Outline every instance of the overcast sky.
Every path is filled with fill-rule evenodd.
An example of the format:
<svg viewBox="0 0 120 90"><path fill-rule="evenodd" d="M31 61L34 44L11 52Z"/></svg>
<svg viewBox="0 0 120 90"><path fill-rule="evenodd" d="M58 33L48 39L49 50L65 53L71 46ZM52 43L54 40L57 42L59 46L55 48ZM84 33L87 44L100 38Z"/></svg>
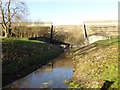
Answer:
<svg viewBox="0 0 120 90"><path fill-rule="evenodd" d="M52 21L54 25L55 24L79 24L83 22L85 20L117 20L118 18L118 1L120 0L28 0L26 3L30 12L30 14L29 18L34 21Z"/></svg>

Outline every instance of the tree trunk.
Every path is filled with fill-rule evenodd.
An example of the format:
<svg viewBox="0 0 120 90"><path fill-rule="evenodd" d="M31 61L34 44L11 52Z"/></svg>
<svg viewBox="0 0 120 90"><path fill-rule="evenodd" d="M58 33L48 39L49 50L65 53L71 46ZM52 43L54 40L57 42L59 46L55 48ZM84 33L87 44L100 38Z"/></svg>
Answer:
<svg viewBox="0 0 120 90"><path fill-rule="evenodd" d="M11 35L11 20L10 17L11 19L10 15L11 11L10 13L10 8L11 0L9 0L8 3L8 37L12 36Z"/></svg>
<svg viewBox="0 0 120 90"><path fill-rule="evenodd" d="M8 37L8 34L6 30L5 31L5 37Z"/></svg>
<svg viewBox="0 0 120 90"><path fill-rule="evenodd" d="M4 10L2 7L2 1L0 1L0 6L2 18L2 26L5 33L5 37L9 37L9 36L11 33L11 27L10 14L10 0L8 2L8 11L7 9L8 13L8 22L5 21L5 17Z"/></svg>
<svg viewBox="0 0 120 90"><path fill-rule="evenodd" d="M8 37L8 29L5 25L5 28L3 30L5 34L5 37Z"/></svg>

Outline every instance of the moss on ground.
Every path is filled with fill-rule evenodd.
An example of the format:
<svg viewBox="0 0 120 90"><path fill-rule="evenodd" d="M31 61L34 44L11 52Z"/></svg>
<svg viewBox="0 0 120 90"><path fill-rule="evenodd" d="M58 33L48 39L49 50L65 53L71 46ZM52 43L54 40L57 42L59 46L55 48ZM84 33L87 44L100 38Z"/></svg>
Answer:
<svg viewBox="0 0 120 90"><path fill-rule="evenodd" d="M27 74L28 74L45 64L49 62L54 58L58 56L64 52L65 51L61 48L60 47L49 44L40 41L30 40L26 39L28 38L3 38L2 41L2 52L1 56L2 60L2 82L3 86L9 83L14 81L15 80L24 76Z"/></svg>

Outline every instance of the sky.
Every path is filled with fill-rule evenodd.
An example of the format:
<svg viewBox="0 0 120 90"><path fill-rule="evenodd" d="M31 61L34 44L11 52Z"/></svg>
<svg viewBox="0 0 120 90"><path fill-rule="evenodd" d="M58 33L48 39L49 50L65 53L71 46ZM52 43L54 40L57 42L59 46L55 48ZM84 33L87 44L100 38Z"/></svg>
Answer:
<svg viewBox="0 0 120 90"><path fill-rule="evenodd" d="M117 20L118 18L118 1L120 0L27 0L29 1L25 0L28 2L26 2L28 9L30 12L29 18L33 21L47 21L54 22L52 23L58 25L75 24L80 24L84 21L89 20Z"/></svg>

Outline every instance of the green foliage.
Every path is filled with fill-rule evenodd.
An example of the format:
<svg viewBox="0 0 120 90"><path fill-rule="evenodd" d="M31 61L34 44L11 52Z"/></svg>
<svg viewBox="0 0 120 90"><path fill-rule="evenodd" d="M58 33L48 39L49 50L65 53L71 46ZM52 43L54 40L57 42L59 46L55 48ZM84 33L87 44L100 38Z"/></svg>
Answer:
<svg viewBox="0 0 120 90"><path fill-rule="evenodd" d="M69 88L80 88L80 86L77 82L77 84L74 82L72 80L69 84Z"/></svg>
<svg viewBox="0 0 120 90"><path fill-rule="evenodd" d="M69 85L69 89L68 90L71 88L79 88L80 90L80 85L79 84L74 82L75 81L69 81L65 80L64 82L66 82L64 83Z"/></svg>

